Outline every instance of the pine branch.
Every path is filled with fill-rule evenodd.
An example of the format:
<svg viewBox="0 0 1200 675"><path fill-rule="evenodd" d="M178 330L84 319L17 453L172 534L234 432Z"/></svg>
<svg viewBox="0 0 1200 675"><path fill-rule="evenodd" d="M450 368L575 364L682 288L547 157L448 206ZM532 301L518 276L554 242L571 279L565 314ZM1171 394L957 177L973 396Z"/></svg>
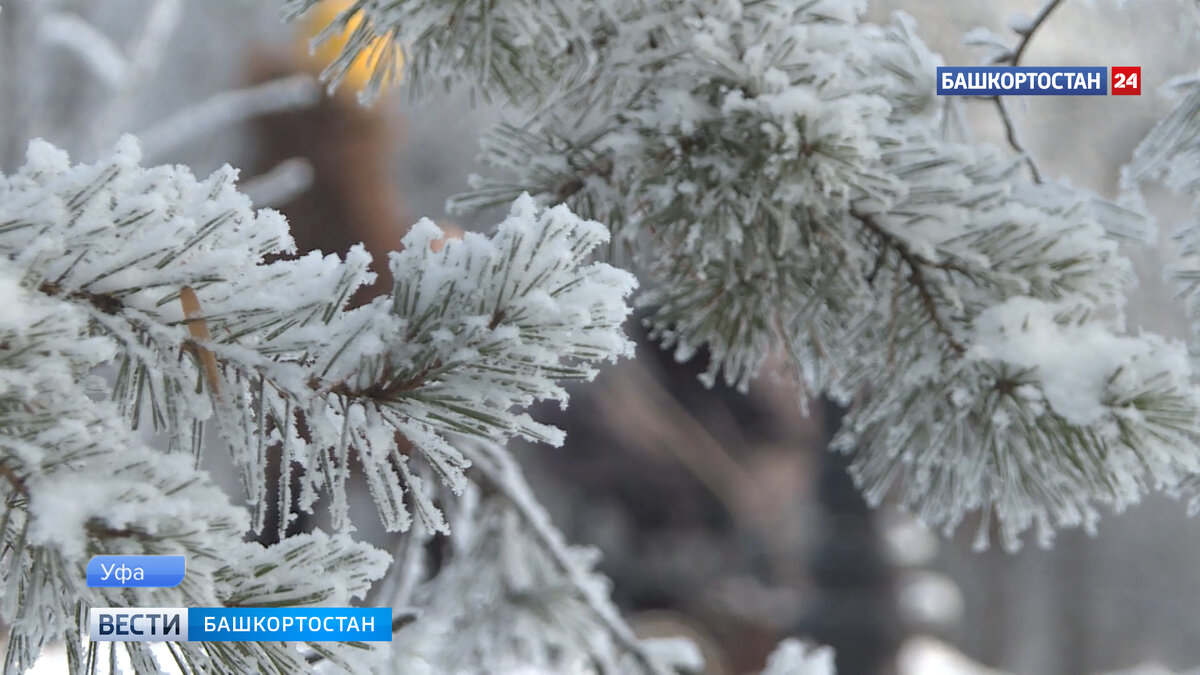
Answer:
<svg viewBox="0 0 1200 675"><path fill-rule="evenodd" d="M607 585L590 570L593 558L567 546L535 501L513 460L503 448L472 444L462 446L477 472L477 487L463 496L459 518L471 522L471 528L456 529L452 554L436 575L418 590L417 598L424 601L425 612L419 620L395 635L400 653L447 671L501 668L513 658L530 667L539 667L555 672L583 660L604 671L665 674L669 671L647 652L607 598ZM432 635L451 629L458 637L458 644L447 650ZM477 599L464 605L464 598Z"/></svg>
<svg viewBox="0 0 1200 675"><path fill-rule="evenodd" d="M435 6L410 0L355 0L322 29L315 43L341 42L341 50L321 77L335 89L355 65L365 60L372 70L360 98L365 102L373 102L387 85L404 77L415 93L430 91L432 85L464 84L487 97L503 97L514 100L529 94L546 98L559 89L556 85L573 83L586 77L593 53L593 22L606 13L585 3L564 4L556 0L521 0L500 5L482 5L472 0L453 0ZM316 6L318 0L285 0L285 15L294 18Z"/></svg>
<svg viewBox="0 0 1200 675"><path fill-rule="evenodd" d="M1008 538L1053 512L1062 524L1080 524L1094 500L1121 503L1155 482L1139 480L1129 492L1109 490L1097 466L1065 499L1042 488L1003 494L989 491L985 470L940 457L937 469L964 492L942 497L921 469L926 447L996 443L987 414L957 417L940 407L960 391L1005 393L973 367L977 322L1008 302L1028 297L1058 308L1062 321L1077 321L1105 334L1118 334L1098 317L1120 313L1132 275L1116 241L1146 238L1146 217L1080 190L1045 182L1005 108L1001 112L1019 161L947 140L941 130L946 112L929 97L935 59L904 20L883 29L861 24L852 9L832 3L767 2L736 6L683 1L642 12L638 21L606 38L601 49L612 71L561 102L537 103L531 125L498 127L485 143L485 158L511 178L478 181L458 205L485 204L524 188L549 199L568 198L573 209L611 224L650 283L639 301L651 309L652 332L683 361L705 346L711 357L702 381L747 387L770 351L784 344L806 389L866 400L858 435L871 439L861 463L864 488L898 475L913 479L913 502L927 499L929 520L953 524L969 510L995 508ZM1106 453L1111 439L1048 423L1027 432L1068 458L1080 451ZM1018 65L1033 36L1061 3L1049 2L1023 33L1012 63ZM1020 442L992 446L998 458L1024 457ZM1194 404L1175 382L1168 407ZM1124 421L1126 439L1160 433ZM942 364L930 341L945 345L957 358ZM1174 481L1172 458L1153 471ZM1032 183L1017 176L1023 163L1033 171ZM894 458L915 456L911 470ZM954 423L969 428L955 437ZM1173 422L1173 433L1191 433Z"/></svg>
<svg viewBox="0 0 1200 675"><path fill-rule="evenodd" d="M455 434L502 442L515 434L534 440L561 443L561 432L531 419L523 410L537 400L566 398L560 382L591 379L595 363L629 353L630 344L620 335L633 278L604 264L583 265L588 253L608 238L601 225L579 220L562 208L542 211L524 197L491 240L473 234L433 252L431 243L442 235L430 223L416 226L392 261L395 295L354 310L345 309L352 291L368 279L366 252L354 248L345 260L317 255L263 262L290 247L284 223L268 212L253 213L226 170L201 183L181 168L141 169L131 140L116 155L93 166L73 167L47 146L35 146L20 179L46 188L13 214L0 214L0 247L10 252L33 251L24 262L44 295L78 304L94 330L115 339L120 365L113 395L134 427L148 416L156 428L169 432L169 450L188 448L198 457L203 425L211 416L241 470L243 486L255 507L255 529L261 529L268 502L267 452L274 445L285 457L280 482L288 486L297 467L304 467L305 509L323 492L329 492L335 528L347 524L346 482L352 455L363 464L386 527L405 530L411 522L405 497L433 532L446 527L408 463L426 461L453 490L462 491L466 463L449 439ZM53 231L66 246L39 252L30 244ZM61 214L43 205L60 198L67 207ZM252 416L234 405L249 400ZM284 296L263 289L293 289ZM135 232L141 245L126 245Z"/></svg>
<svg viewBox="0 0 1200 675"><path fill-rule="evenodd" d="M487 462L480 461L479 465L482 471L488 474L490 485L506 497L522 516L530 527L540 543L575 586L575 591L580 594L620 647L634 657L640 669L647 673L666 673L645 652L629 627L619 616L608 599L597 594L595 584L583 579L583 572L565 550L560 534L553 529L541 508L531 501L529 489L518 476L511 460L501 452L493 453L492 460L498 464L489 469Z"/></svg>
<svg viewBox="0 0 1200 675"><path fill-rule="evenodd" d="M879 224L872 216L851 209L850 215L868 230L878 237L884 245L884 249L894 251L909 270L908 278L916 289L921 299L921 303L930 320L952 350L960 355L966 353L966 347L957 339L942 315L928 279L925 275L925 270L930 267L967 272L965 268L948 262L934 263L924 260L913 252L906 244Z"/></svg>
<svg viewBox="0 0 1200 675"><path fill-rule="evenodd" d="M88 373L113 355L113 343L106 337L89 336L88 299L78 304L66 295L53 295L22 285L9 255L0 263L0 284L21 312L21 321L0 321L0 475L6 480L0 490L5 505L0 521L0 545L6 558L0 581L8 590L0 604L0 616L12 629L4 669L17 670L31 666L47 640L65 636L76 664L95 659L96 643L83 650L79 622L89 606L236 606L246 604L341 604L364 593L371 582L382 575L389 557L344 536L305 535L269 549L241 540L249 522L245 510L229 505L226 497L189 458L148 449L123 424L115 408L87 397ZM189 575L178 587L165 589L102 589L85 587L83 569L92 554L186 555ZM240 672L294 672L304 662L295 647L278 642L249 649L189 642L176 647L186 657L183 672L210 672L213 666ZM361 647L319 647L345 669L363 663ZM158 668L142 645L125 646L136 668L146 673ZM327 584L327 574L336 569L340 583Z"/></svg>
<svg viewBox="0 0 1200 675"><path fill-rule="evenodd" d="M566 545L499 444L514 437L557 443L563 434L527 414L535 401L567 401L563 383L592 379L599 364L630 353L620 325L628 316L633 277L588 258L610 240L604 226L517 195L528 190L610 225L649 281L653 330L684 359L706 346L713 359L704 379L747 386L772 350L785 347L804 386L860 402L838 444L856 448L854 475L873 501L891 490L931 523L951 529L971 510L996 517L1006 547L1033 526L1046 543L1056 527L1093 525L1099 504L1122 508L1154 488L1186 488L1200 469L1191 449L1200 438L1200 397L1178 344L1117 330L1130 272L1115 240L1145 230L1137 214L1065 186L1045 183L1004 104L995 99L1010 143L1033 173L1032 185L1015 177L1021 165L946 141L930 78L935 58L904 19L882 28L862 24L855 3L519 0L503 3L355 0L321 35L345 43L324 77L334 86L363 58L376 62L364 99L406 72L415 90L453 83L512 106L532 123L499 128L485 148L489 161L512 177L480 183L466 205L518 199L497 232L430 247L441 234L430 222L416 225L392 261L393 295L352 310L346 300L370 277L366 252L295 258L283 219L253 209L227 168L202 181L179 167L144 168L132 139L95 164L72 166L61 151L35 142L22 169L0 179L0 287L20 310L0 318L0 530L5 588L0 617L14 626L5 669L31 664L46 639L66 635L75 669L116 664L117 652L75 639L86 605L130 600L80 587L80 564L90 552L183 552L197 562L180 589L132 594L150 604L326 604L362 598L387 565L386 556L341 535L307 534L267 547L240 541L246 526L263 527L270 461L280 465L280 512L291 510L293 477L299 477L301 510L327 497L333 525L348 529L350 475L360 469L387 529L417 527L383 592L418 607L392 625L402 653L452 671L518 654L555 672L577 655L601 670L666 670L613 609L590 557ZM184 672L293 672L318 664L361 669L359 646L210 644L169 647ZM135 40L127 64L84 26L58 23L91 43L96 71L117 85L95 122L99 133L161 58L181 4L160 2ZM255 110L291 105L312 89L268 86L203 103L158 127L161 139ZM229 506L181 449L198 453L212 423L236 460L253 514ZM1150 159L1171 157L1174 184L1197 182L1187 164L1190 99L1141 148L1129 180L1151 176ZM448 555L430 579L423 542L454 524ZM1015 67L1060 0L1050 0L1027 27L1007 61ZM0 49L26 48L7 4L0 18ZM96 401L95 368L115 363L112 403ZM158 671L152 651L133 642L124 647L136 671ZM147 422L166 436L166 454L143 446L133 432ZM790 645L772 663L820 667ZM5 106L4 128L24 129L24 112ZM27 91L7 68L0 90ZM1185 267L1179 277L1192 292L1200 275ZM292 13L309 9L316 0L288 0Z"/></svg>

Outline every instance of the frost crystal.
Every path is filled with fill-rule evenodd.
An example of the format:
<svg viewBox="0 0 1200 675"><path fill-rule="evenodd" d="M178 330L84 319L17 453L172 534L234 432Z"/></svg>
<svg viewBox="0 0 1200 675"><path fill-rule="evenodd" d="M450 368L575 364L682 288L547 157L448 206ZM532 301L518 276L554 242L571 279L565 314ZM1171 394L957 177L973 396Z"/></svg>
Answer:
<svg viewBox="0 0 1200 675"><path fill-rule="evenodd" d="M389 556L343 534L295 534L270 547L242 541L248 529L260 529L273 495L286 515L293 505L291 472L299 478L303 508L327 493L335 527L348 529L346 487L352 459L362 467L387 527L405 529L415 509L426 532L447 529L430 475L458 494L466 492L468 459L453 445L465 436L496 443L514 436L559 443L561 432L533 421L523 410L540 399L567 400L561 383L594 377L596 364L631 352L621 329L635 283L631 275L586 257L609 237L605 227L522 197L492 237L471 234L434 252L429 243L441 235L429 222L416 225L392 260L394 294L354 310L346 302L356 288L372 278L361 246L342 259L317 253L295 258L285 221L273 211L254 211L233 184L237 174L227 167L200 181L183 167L140 168L138 144L127 136L110 155L91 165L72 165L64 153L44 142L31 143L25 166L0 180L0 283L8 301L0 313L0 445L6 510L0 529L6 547L5 594L0 615L14 632L7 668L31 666L46 639L66 636L77 663L84 660L75 618L86 606L343 605L360 598L389 568ZM189 575L176 589L109 590L83 587L83 565L96 552L187 555ZM201 672L214 663L234 672L301 672L309 665L294 645L276 643L254 650L231 649L223 643L186 643L180 651ZM205 425L216 426L239 468L253 511L233 507L197 466ZM560 541L552 539L572 584L588 585L587 600L628 643L610 650L613 660L638 649L600 589ZM319 658L348 671L370 666L373 651L349 644L317 649ZM138 642L125 647L138 670L155 671L153 654ZM164 450L150 449L133 432L144 423L160 434ZM278 494L266 476L269 460L285 467ZM101 366L116 374L110 382L96 376Z"/></svg>

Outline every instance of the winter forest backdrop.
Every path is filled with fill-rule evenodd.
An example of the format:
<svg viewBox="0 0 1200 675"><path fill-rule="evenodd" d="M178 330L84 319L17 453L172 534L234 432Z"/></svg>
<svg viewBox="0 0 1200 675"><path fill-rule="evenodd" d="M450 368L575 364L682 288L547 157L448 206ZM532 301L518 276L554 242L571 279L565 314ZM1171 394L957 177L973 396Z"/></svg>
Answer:
<svg viewBox="0 0 1200 675"><path fill-rule="evenodd" d="M1073 528L1057 532L1050 550L1030 541L1017 552L973 550L978 522L968 519L951 540L928 532L887 504L871 516L830 514L830 478L819 402L805 418L795 401L804 394L789 380L756 379L747 397L720 383L710 391L698 383L704 363L679 366L634 327L638 359L603 365L595 383L570 386L571 406L535 405L533 417L567 431L561 449L514 440L510 443L546 509L570 542L596 546L618 607L643 636L688 634L703 648L711 674L758 671L778 641L794 635L881 653L899 650L901 673L982 672L972 665L946 666L947 650L917 636L935 636L986 666L1013 673L1105 674L1155 662L1176 673L1200 666L1200 521L1187 518L1187 502L1154 495L1118 516L1104 508L1093 538ZM489 171L478 159L480 136L503 115L502 105L461 91L416 101L390 90L369 111L356 107L351 97L319 101L319 89L305 78L317 72L300 47L314 23L281 23L281 3L226 0L174 3L145 0L62 1L51 3L61 16L77 14L121 46L138 37L155 5L178 5L178 25L145 78L126 85L100 82L70 52L91 47L68 21L47 30L51 59L35 62L0 47L0 108L12 108L14 62L43 89L48 105L28 122L29 135L0 125L0 173L11 174L22 164L28 138L41 135L83 163L101 158L121 131L139 134L143 167L179 162L203 178L226 163L243 168L241 187L260 206L278 206L289 219L299 247L342 253L361 240L382 264L382 251L399 248L404 228L426 215L448 232L489 231L510 212L507 206L449 214L445 200L467 189L467 175ZM1145 79L1142 97L1030 98L1009 105L1022 140L1043 173L1109 196L1117 195L1120 169L1152 126L1178 103L1156 93L1167 79L1196 72L1200 43L1194 4L1175 0L1066 0L1031 42L1022 64L1140 65ZM987 49L963 46L963 34L980 25L1010 38L1013 13L1035 14L1044 1L872 1L866 20L887 24L896 9L914 16L917 35L949 65L975 65ZM1145 200L1158 219L1158 248L1128 247L1139 279L1128 308L1128 325L1187 340L1186 311L1161 273L1177 252L1169 235L1189 214L1190 202L1150 185ZM346 508L361 540L402 554L404 537L382 530L368 481L350 475ZM837 575L821 577L824 554L837 571L886 562L885 567L850 579L882 579L865 604L841 604ZM210 429L203 460L228 495L242 494L242 479ZM195 110L195 103L282 76L287 78L256 115L228 96ZM1011 151L992 105L964 104L975 137ZM367 597L367 603L414 581L389 577ZM0 0L0 28L14 30L11 9L30 2ZM329 516L320 513L296 526L336 529ZM120 106L107 105L108 87L129 86ZM883 621L836 615L845 608L884 615ZM391 285L381 282L355 296L359 303ZM786 354L772 353L765 369L781 370ZM869 527L863 539L838 538L859 527ZM468 510L462 522L492 522ZM175 139L199 127L201 132L180 144ZM229 114L232 123L204 125ZM195 118L171 116L190 108Z"/></svg>

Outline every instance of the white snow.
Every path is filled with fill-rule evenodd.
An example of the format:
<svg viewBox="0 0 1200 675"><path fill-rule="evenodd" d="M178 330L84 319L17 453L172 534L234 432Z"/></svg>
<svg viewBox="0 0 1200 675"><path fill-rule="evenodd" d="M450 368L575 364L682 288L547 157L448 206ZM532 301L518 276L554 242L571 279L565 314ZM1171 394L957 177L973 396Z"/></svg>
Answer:
<svg viewBox="0 0 1200 675"><path fill-rule="evenodd" d="M1055 319L1063 308L1033 298L1017 297L982 312L975 322L971 354L975 358L1001 361L1018 367L1035 369L1034 376L1051 410L1077 426L1089 426L1104 418L1110 411L1108 381L1119 369L1134 368L1146 374L1187 372L1189 368L1186 351L1179 345L1169 345L1158 339L1117 335L1105 325L1097 322L1074 324Z"/></svg>

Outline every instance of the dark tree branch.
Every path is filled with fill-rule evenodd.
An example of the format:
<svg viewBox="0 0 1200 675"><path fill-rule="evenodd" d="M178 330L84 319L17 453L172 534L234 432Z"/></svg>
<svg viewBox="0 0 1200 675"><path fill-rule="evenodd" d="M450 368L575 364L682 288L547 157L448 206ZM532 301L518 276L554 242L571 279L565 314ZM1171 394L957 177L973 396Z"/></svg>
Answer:
<svg viewBox="0 0 1200 675"><path fill-rule="evenodd" d="M1035 183L1042 183L1043 179L1035 160L1019 139L1015 124L1000 95L993 98L1001 119L1004 126L1007 140L1011 147L1022 155L1030 170L1032 178Z"/></svg>
<svg viewBox="0 0 1200 675"><path fill-rule="evenodd" d="M1016 47L1002 62L1014 67L1019 66L1022 57L1032 41L1033 36L1044 24L1050 16L1061 4L1063 0L1048 0L1033 19L1032 24L1017 32L1022 36ZM993 99L1005 128L1006 138L1011 146L1024 157L1035 183L1042 183L1043 179L1035 161L1018 137L1016 126L1001 97L997 96Z"/></svg>
<svg viewBox="0 0 1200 675"><path fill-rule="evenodd" d="M945 339L949 347L958 354L963 354L966 350L964 346L954 335L939 309L925 270L929 268L958 271L969 275L967 270L951 262L939 263L925 259L913 251L903 241L887 230L870 215L851 209L850 215L868 230L878 237L885 247L894 251L909 270L909 278L919 295L924 309L937 330Z"/></svg>
<svg viewBox="0 0 1200 675"><path fill-rule="evenodd" d="M1034 35L1043 25L1054 11L1062 4L1062 0L1049 0L1040 10L1026 30L1020 32L1022 38L1017 47L1013 52L1009 60L1011 65L1015 66L1019 65L1021 58L1031 42Z"/></svg>

